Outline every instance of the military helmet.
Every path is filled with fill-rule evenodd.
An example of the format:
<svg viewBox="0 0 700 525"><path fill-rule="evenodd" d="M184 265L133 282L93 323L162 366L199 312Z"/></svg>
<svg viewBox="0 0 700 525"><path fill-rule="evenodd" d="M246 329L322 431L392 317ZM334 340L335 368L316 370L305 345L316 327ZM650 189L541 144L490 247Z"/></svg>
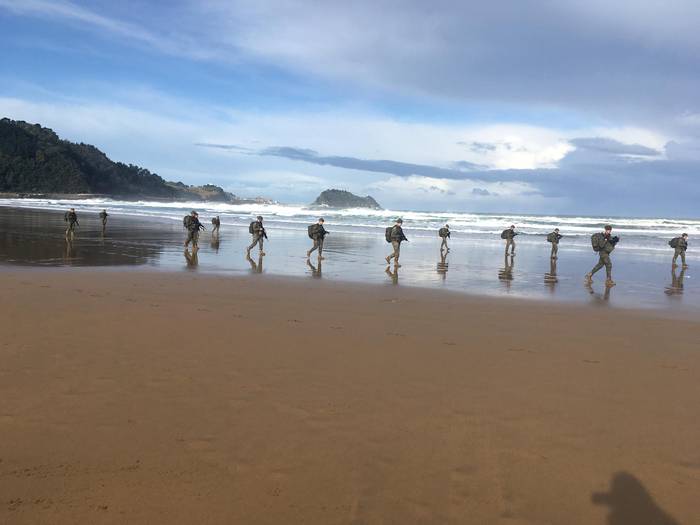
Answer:
<svg viewBox="0 0 700 525"><path fill-rule="evenodd" d="M396 223L398 223L402 224L403 222L404 221L400 218L399 217L396 221Z"/></svg>
<svg viewBox="0 0 700 525"><path fill-rule="evenodd" d="M605 225L604 229L607 231L611 231L613 229L612 226L613 225Z"/></svg>
<svg viewBox="0 0 700 525"><path fill-rule="evenodd" d="M261 216L257 216L257 220L260 221L264 220L263 219L263 217Z"/></svg>

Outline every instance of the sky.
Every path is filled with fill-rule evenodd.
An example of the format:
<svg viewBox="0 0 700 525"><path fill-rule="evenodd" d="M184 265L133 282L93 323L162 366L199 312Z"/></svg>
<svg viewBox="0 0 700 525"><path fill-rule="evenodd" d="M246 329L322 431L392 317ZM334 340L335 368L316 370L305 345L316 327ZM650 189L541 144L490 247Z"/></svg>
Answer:
<svg viewBox="0 0 700 525"><path fill-rule="evenodd" d="M114 160L141 165L167 179L193 184L213 183L244 197L262 196L288 203L309 203L325 188L339 188L374 197L385 207L395 209L525 213L700 217L700 3L695 0L494 0L490 2L424 0L205 0L135 1L0 0L0 116L42 124L70 141L94 144Z"/></svg>

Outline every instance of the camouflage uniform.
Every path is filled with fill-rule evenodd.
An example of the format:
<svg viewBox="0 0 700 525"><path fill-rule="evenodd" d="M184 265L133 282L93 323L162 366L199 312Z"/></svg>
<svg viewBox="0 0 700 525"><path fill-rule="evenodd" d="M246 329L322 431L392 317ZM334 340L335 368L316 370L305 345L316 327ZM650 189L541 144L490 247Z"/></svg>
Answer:
<svg viewBox="0 0 700 525"><path fill-rule="evenodd" d="M212 223L213 227L212 231L212 235L217 235L220 227L220 219L217 217L216 217L212 219Z"/></svg>
<svg viewBox="0 0 700 525"><path fill-rule="evenodd" d="M678 257L681 256L682 265L686 267L686 262L685 255L688 245L687 240L682 237L678 237L678 243L674 249L673 264L675 265Z"/></svg>
<svg viewBox="0 0 700 525"><path fill-rule="evenodd" d="M396 264L398 264L400 255L400 246L402 241L407 240L404 234L401 226L396 225L392 228L390 236L391 242L393 249L393 253L389 255L386 259L389 264L392 258L393 258Z"/></svg>
<svg viewBox="0 0 700 525"><path fill-rule="evenodd" d="M100 211L99 218L101 219L102 223L102 228L103 232L106 228L107 220L108 215L106 211L102 211L101 213Z"/></svg>
<svg viewBox="0 0 700 525"><path fill-rule="evenodd" d="M610 257L610 253L614 250L615 246L610 240L610 236L605 236L605 243L598 252L599 257L599 261L593 268L590 273L591 276L604 267L605 267L606 271L606 276L608 280L612 280L612 263Z"/></svg>
<svg viewBox="0 0 700 525"><path fill-rule="evenodd" d="M313 237L313 247L307 252L307 256L310 256L311 253L318 249L319 257L322 257L323 247L325 235L328 233L322 224L318 224Z"/></svg>
<svg viewBox="0 0 700 525"><path fill-rule="evenodd" d="M64 220L69 223L68 224L65 234L72 237L74 234L75 227L78 225L78 218L76 212L72 211L68 211L64 216Z"/></svg>
<svg viewBox="0 0 700 525"><path fill-rule="evenodd" d="M198 242L200 230L203 228L197 216L192 216L188 226L188 234L187 238L185 242L185 247L189 246L189 244L191 241L194 247L198 247Z"/></svg>
<svg viewBox="0 0 700 525"><path fill-rule="evenodd" d="M552 238L550 241L552 245L551 250L550 258L554 259L557 258L559 240L563 237L558 232L554 231L548 235L548 239Z"/></svg>
<svg viewBox="0 0 700 525"><path fill-rule="evenodd" d="M247 251L250 252L258 244L260 252L263 252L264 246L264 229L263 225L261 221L255 221L253 225L253 238L252 243L248 246Z"/></svg>
<svg viewBox="0 0 700 525"><path fill-rule="evenodd" d="M441 252L443 249L448 250L449 250L448 243L447 245L447 240L450 236L450 230L444 227L440 229L438 233L442 240L440 248Z"/></svg>
<svg viewBox="0 0 700 525"><path fill-rule="evenodd" d="M506 241L505 252L507 256L509 249L510 246L511 250L511 254L514 254L516 244L514 240L514 238L516 234L513 229L507 229L506 232Z"/></svg>

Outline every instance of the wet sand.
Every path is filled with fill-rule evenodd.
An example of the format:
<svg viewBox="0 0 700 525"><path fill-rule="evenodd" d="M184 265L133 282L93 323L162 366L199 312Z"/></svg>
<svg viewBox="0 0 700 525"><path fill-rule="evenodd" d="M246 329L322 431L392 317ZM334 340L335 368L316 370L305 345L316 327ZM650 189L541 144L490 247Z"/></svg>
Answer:
<svg viewBox="0 0 700 525"><path fill-rule="evenodd" d="M205 276L194 273L7 269L0 273L3 296L0 332L0 523L23 524L125 523L318 524L653 524L696 523L700 490L700 420L696 403L700 395L700 321L672 319L644 312L476 297L405 287L375 287L299 279Z"/></svg>
<svg viewBox="0 0 700 525"><path fill-rule="evenodd" d="M593 288L583 286L583 277L597 261L594 252L562 244L556 264L549 260L549 245L540 238L518 240L518 257L505 259L501 239L481 240L454 235L449 255L441 258L438 237L413 236L402 248L402 269L387 272L384 258L391 250L380 231L376 234L334 232L331 224L325 247L326 260L306 260L305 255L311 244L304 229L284 229L274 223L268 225L270 238L266 245L267 257L246 259L245 248L251 241L246 225L223 224L221 235L215 238L208 231L202 233L196 259L183 252L184 233L181 222L148 216L140 218L126 215L111 214L104 236L96 213L80 213L81 224L72 243L65 242L63 212L0 206L0 221L5 227L0 233L0 265L135 268L189 271L239 276L255 273L359 282L382 286L397 285L456 291L477 295L531 298L545 301L668 310L673 315L699 315L700 298L694 278L694 260L689 256L691 269L671 269L672 251L637 253L622 246L613 253L614 276L619 285L610 291L604 288L604 272L596 276ZM208 229L208 218L202 217Z"/></svg>

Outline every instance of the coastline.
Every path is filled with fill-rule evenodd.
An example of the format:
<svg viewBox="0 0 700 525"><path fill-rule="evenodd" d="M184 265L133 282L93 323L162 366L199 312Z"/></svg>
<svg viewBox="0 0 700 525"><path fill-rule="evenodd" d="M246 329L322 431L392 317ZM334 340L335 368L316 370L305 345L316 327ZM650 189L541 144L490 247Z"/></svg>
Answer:
<svg viewBox="0 0 700 525"><path fill-rule="evenodd" d="M399 523L602 523L616 505L645 504L644 495L683 524L694 520L700 481L696 443L700 440L695 401L700 393L699 321L662 318L647 312L473 297L405 287L382 287L278 278L230 278L179 272L60 271L35 269L0 273L0 284L6 292L0 317L2 373L0 384L0 428L3 438L0 468L0 519L15 523L192 523L372 523L389 520ZM639 481L646 493L616 494L609 484L621 471ZM593 504L593 493L609 493L610 505Z"/></svg>

